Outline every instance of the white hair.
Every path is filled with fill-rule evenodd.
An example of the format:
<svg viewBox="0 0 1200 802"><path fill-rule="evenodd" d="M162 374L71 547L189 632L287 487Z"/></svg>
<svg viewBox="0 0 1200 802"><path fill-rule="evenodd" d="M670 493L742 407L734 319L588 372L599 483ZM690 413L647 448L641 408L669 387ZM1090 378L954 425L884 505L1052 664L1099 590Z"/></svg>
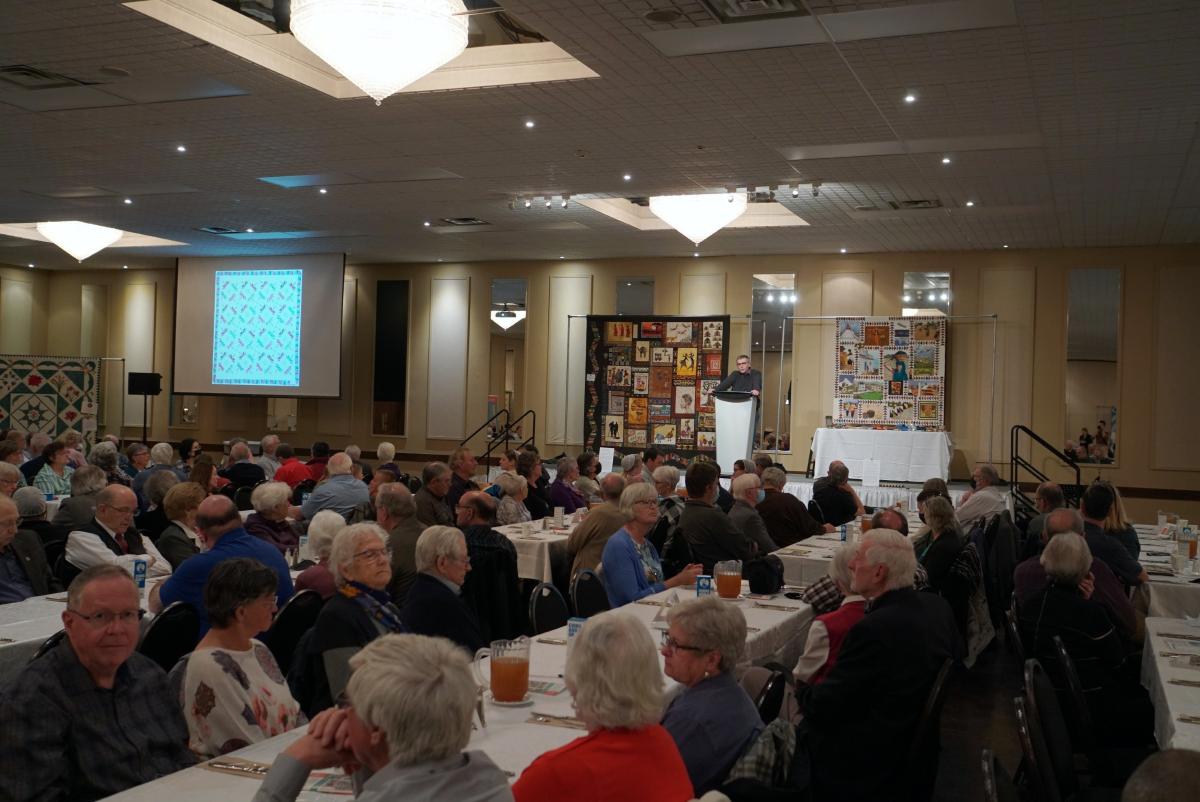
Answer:
<svg viewBox="0 0 1200 802"><path fill-rule="evenodd" d="M263 452L266 453L268 449L277 446L280 442L280 438L274 434L266 434L260 440L260 447Z"/></svg>
<svg viewBox="0 0 1200 802"><path fill-rule="evenodd" d="M350 474L353 466L353 461L344 452L340 452L331 456L327 463L326 468L330 476L347 474Z"/></svg>
<svg viewBox="0 0 1200 802"><path fill-rule="evenodd" d="M104 489L108 484L106 475L103 469L95 465L84 465L71 474L70 481L71 495L76 496L92 495Z"/></svg>
<svg viewBox="0 0 1200 802"><path fill-rule="evenodd" d="M435 572L439 557L453 558L466 553L465 536L461 530L450 526L432 526L425 529L418 538L415 547L415 562L417 571L426 573Z"/></svg>
<svg viewBox="0 0 1200 802"><path fill-rule="evenodd" d="M323 510L316 513L310 523L307 532L309 547L321 559L329 559L331 555L332 545L337 534L347 526L345 519L341 514L333 510Z"/></svg>
<svg viewBox="0 0 1200 802"><path fill-rule="evenodd" d="M523 478L512 472L501 472L495 479L495 484L499 486L503 492L505 496L516 497L521 493L522 489L528 486L527 481Z"/></svg>
<svg viewBox="0 0 1200 802"><path fill-rule="evenodd" d="M1091 569L1092 555L1084 538L1075 532L1064 532L1051 537L1043 550L1039 561L1050 578L1073 586L1078 584Z"/></svg>
<svg viewBox="0 0 1200 802"><path fill-rule="evenodd" d="M352 461L356 462L361 459L361 449L358 445L350 444L345 447L343 451Z"/></svg>
<svg viewBox="0 0 1200 802"><path fill-rule="evenodd" d="M174 462L175 449L170 443L160 442L154 445L150 450L151 460L156 464L162 464L169 465Z"/></svg>
<svg viewBox="0 0 1200 802"><path fill-rule="evenodd" d="M851 572L849 568L849 563L854 554L856 549L855 545L848 543L843 543L834 551L827 570L828 575L843 591L851 587Z"/></svg>
<svg viewBox="0 0 1200 802"><path fill-rule="evenodd" d="M342 573L342 569L352 563L354 554L361 550L359 544L371 537L377 538L382 546L386 547L387 541L387 534L383 529L373 522L364 522L345 527L334 536L328 566L334 578L336 584L340 586L346 584L347 580Z"/></svg>
<svg viewBox="0 0 1200 802"><path fill-rule="evenodd" d="M386 737L390 759L402 767L447 759L459 753L467 746L471 731L471 719L476 699L476 687L467 655L457 645L443 638L411 634L388 634L374 640L349 659L352 673L346 690L356 713L367 726L381 730Z"/></svg>
<svg viewBox="0 0 1200 802"><path fill-rule="evenodd" d="M751 472L746 472L732 479L730 491L735 499L742 499L747 490L759 488L762 483L757 475Z"/></svg>
<svg viewBox="0 0 1200 802"><path fill-rule="evenodd" d="M376 455L379 462L384 463L393 462L395 455L395 446L389 442L380 442L376 448Z"/></svg>
<svg viewBox="0 0 1200 802"><path fill-rule="evenodd" d="M761 478L764 486L769 486L777 490L782 490L786 484L786 475L784 471L778 468L772 467L764 468Z"/></svg>
<svg viewBox="0 0 1200 802"><path fill-rule="evenodd" d="M911 541L896 530L880 528L870 530L862 535L862 545L864 557L869 566L885 565L888 570L884 590L889 591L913 586L917 562Z"/></svg>
<svg viewBox="0 0 1200 802"><path fill-rule="evenodd" d="M250 459L252 455L249 445L243 441L239 441L231 446L229 452L229 458L236 462Z"/></svg>
<svg viewBox="0 0 1200 802"><path fill-rule="evenodd" d="M634 517L634 505L639 502L646 501L657 501L657 493L655 488L643 482L635 482L627 485L621 494L618 506L620 512L626 521L632 521Z"/></svg>
<svg viewBox="0 0 1200 802"><path fill-rule="evenodd" d="M676 467L668 465L661 465L653 471L652 475L655 483L667 484L673 489L678 486L679 478L679 471Z"/></svg>
<svg viewBox="0 0 1200 802"><path fill-rule="evenodd" d="M0 478L4 478L16 481L20 480L21 474L18 468L14 465L6 461L0 461Z"/></svg>
<svg viewBox="0 0 1200 802"><path fill-rule="evenodd" d="M645 624L629 614L614 610L590 617L575 638L567 657L565 678L580 719L590 725L611 729L638 729L659 723L663 710L663 675L654 643Z"/></svg>
<svg viewBox="0 0 1200 802"><path fill-rule="evenodd" d="M636 468L642 464L642 460L641 456L635 453L631 453L624 456L621 461L622 472L627 474L633 472Z"/></svg>
<svg viewBox="0 0 1200 802"><path fill-rule="evenodd" d="M719 668L721 672L729 672L736 666L744 653L747 628L745 617L742 611L713 595L684 599L668 610L667 625L677 625L686 633L689 644L698 648L718 652L721 657Z"/></svg>
<svg viewBox="0 0 1200 802"><path fill-rule="evenodd" d="M255 487L251 494L251 503L256 512L264 514L277 508L289 500L291 493L290 487L285 482L266 482Z"/></svg>

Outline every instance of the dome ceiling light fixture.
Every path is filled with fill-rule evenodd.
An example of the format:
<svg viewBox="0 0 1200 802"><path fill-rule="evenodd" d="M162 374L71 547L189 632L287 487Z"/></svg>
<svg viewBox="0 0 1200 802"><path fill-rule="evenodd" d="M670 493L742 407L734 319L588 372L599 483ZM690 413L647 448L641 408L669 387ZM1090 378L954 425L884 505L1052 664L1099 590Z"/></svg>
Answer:
<svg viewBox="0 0 1200 802"><path fill-rule="evenodd" d="M684 195L650 196L649 208L652 213L698 246L702 242L743 215L748 207L746 193L723 193Z"/></svg>
<svg viewBox="0 0 1200 802"><path fill-rule="evenodd" d="M377 107L386 98L457 57L466 49L468 37L468 16L462 0L291 0L291 30L296 39L375 100Z"/></svg>
<svg viewBox="0 0 1200 802"><path fill-rule="evenodd" d="M101 250L112 245L125 234L122 230L76 221L55 221L51 222L37 222L36 227L37 232L80 262Z"/></svg>

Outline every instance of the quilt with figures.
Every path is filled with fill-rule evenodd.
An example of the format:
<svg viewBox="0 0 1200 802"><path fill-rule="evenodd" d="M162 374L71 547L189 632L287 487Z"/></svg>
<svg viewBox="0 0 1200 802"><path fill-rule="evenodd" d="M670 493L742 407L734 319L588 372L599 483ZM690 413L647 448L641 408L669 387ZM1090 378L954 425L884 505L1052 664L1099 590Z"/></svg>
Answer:
<svg viewBox="0 0 1200 802"><path fill-rule="evenodd" d="M0 428L13 428L30 434L40 432L55 437L69 429L80 431L89 447L94 444L100 400L100 374L101 362L98 357L72 357L16 355L0 355Z"/></svg>

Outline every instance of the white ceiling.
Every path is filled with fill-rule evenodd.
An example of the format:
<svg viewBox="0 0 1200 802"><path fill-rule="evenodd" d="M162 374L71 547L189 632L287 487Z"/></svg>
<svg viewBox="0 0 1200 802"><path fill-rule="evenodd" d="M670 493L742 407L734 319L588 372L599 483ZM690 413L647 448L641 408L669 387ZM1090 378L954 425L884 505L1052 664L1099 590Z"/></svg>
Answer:
<svg viewBox="0 0 1200 802"><path fill-rule="evenodd" d="M119 0L0 1L0 65L26 64L141 97L211 86L214 98L31 112L32 97L0 88L0 223L73 218L187 243L186 247L110 250L87 261L99 267L170 264L175 255L250 255L346 251L353 262L687 256L693 245L672 231L639 231L579 205L509 209L513 195L630 196L822 181L820 195L782 193L778 199L811 225L805 227L726 230L702 244L704 254L849 252L1139 245L1197 242L1200 233L1200 3L1190 0L1027 0L981 4L1011 7L1014 26L888 37L888 17L852 18L874 31L872 38L666 58L643 34L710 24L698 0L506 0L504 7L600 75L599 79L399 95L377 107L368 99L335 100L122 6ZM49 245L0 238L0 262L73 268L70 257ZM918 3L808 0L814 14L895 13ZM345 173L371 182L285 189L259 177ZM318 238L235 240L194 230L207 224L266 232L318 231ZM641 14L673 3L686 15L675 25L650 24ZM424 227L422 221L474 216L493 224L476 228ZM943 209L893 212L888 203L937 198ZM51 197L78 186L111 191L95 197ZM100 70L117 66L132 75L116 81ZM459 177L396 181L440 171Z"/></svg>

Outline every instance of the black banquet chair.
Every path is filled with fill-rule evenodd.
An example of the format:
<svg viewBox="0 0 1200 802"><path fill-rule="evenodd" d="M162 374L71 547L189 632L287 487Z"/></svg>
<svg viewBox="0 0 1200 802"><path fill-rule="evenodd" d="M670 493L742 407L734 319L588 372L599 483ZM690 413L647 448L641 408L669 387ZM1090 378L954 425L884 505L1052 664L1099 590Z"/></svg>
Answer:
<svg viewBox="0 0 1200 802"><path fill-rule="evenodd" d="M822 524L826 523L823 511L818 502L814 499L808 500L807 508L810 515L817 523Z"/></svg>
<svg viewBox="0 0 1200 802"><path fill-rule="evenodd" d="M571 586L571 599L577 616L587 618L610 609L610 605L603 582L597 573L590 569L584 569L577 574Z"/></svg>
<svg viewBox="0 0 1200 802"><path fill-rule="evenodd" d="M137 651L156 662L165 671L170 671L181 657L193 651L199 640L200 623L198 614L193 607L185 602L180 601L171 604L153 619L142 635Z"/></svg>
<svg viewBox="0 0 1200 802"><path fill-rule="evenodd" d="M274 657L282 673L288 674L296 647L302 635L314 625L318 615L324 604L324 600L316 590L308 589L299 592L292 596L277 613L271 626L264 635L263 640Z"/></svg>
<svg viewBox="0 0 1200 802"><path fill-rule="evenodd" d="M983 802L1022 802L1022 797L1012 778L998 758L990 749L984 748L982 752L982 772L984 789Z"/></svg>
<svg viewBox="0 0 1200 802"><path fill-rule="evenodd" d="M773 670L762 687L754 702L763 724L769 724L779 716L787 688L787 676L782 670Z"/></svg>
<svg viewBox="0 0 1200 802"><path fill-rule="evenodd" d="M556 587L551 582L541 582L534 589L530 597L529 614L532 630L535 635L562 627L566 625L569 617L569 611L566 601Z"/></svg>
<svg viewBox="0 0 1200 802"><path fill-rule="evenodd" d="M66 630L60 630L49 637L40 645L31 659L31 662L41 657L60 643L66 637Z"/></svg>
<svg viewBox="0 0 1200 802"><path fill-rule="evenodd" d="M940 722L949 680L954 666L953 659L946 658L932 685L908 751L906 778L909 799L926 801L932 798L938 770L940 747Z"/></svg>

